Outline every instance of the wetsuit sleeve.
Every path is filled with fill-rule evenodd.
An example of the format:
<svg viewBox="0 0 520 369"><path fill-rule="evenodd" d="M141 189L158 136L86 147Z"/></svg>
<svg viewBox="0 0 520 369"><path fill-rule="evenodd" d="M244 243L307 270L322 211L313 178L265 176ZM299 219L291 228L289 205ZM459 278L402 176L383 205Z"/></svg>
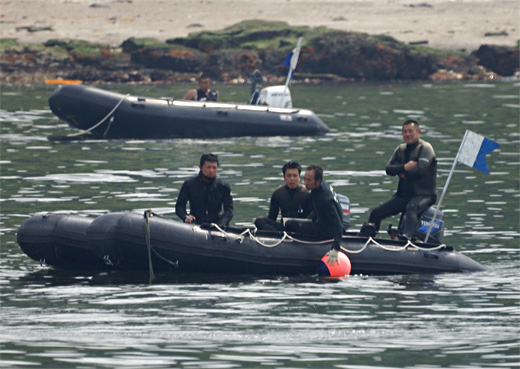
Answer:
<svg viewBox="0 0 520 369"><path fill-rule="evenodd" d="M233 206L233 199L231 195L231 190L229 184L226 184L223 188L223 204L224 212L219 221L219 225L228 225L230 222L233 216L234 207Z"/></svg>
<svg viewBox="0 0 520 369"><path fill-rule="evenodd" d="M388 162L385 169L386 169L386 174L389 175L393 176L398 175L404 172L404 163L399 163L397 158L398 156L399 147L397 147L394 152L392 156Z"/></svg>
<svg viewBox="0 0 520 369"><path fill-rule="evenodd" d="M323 225L330 229L333 237L333 243L332 248L339 250L340 248L343 232L343 225L338 213L335 208L334 200L330 200L322 202L321 208L316 210L320 212L321 216L320 222L323 221Z"/></svg>
<svg viewBox="0 0 520 369"><path fill-rule="evenodd" d="M427 175L430 167L435 160L435 153L431 145L423 145L420 151L420 154L417 160L417 168L407 173L406 175L408 179L412 179L414 180L419 179Z"/></svg>
<svg viewBox="0 0 520 369"><path fill-rule="evenodd" d="M278 220L277 219L280 207L280 204L278 200L276 195L276 191L272 194L270 202L270 206L268 214L268 218L273 220L274 221Z"/></svg>
<svg viewBox="0 0 520 369"><path fill-rule="evenodd" d="M334 241L332 247L333 248L339 251L342 239L344 228L343 230L343 225L341 220L339 217L338 213L333 209L331 209L330 213L329 211L330 216L330 220L328 220L332 226L334 238Z"/></svg>
<svg viewBox="0 0 520 369"><path fill-rule="evenodd" d="M184 182L179 193L176 204L175 208L176 214L183 222L188 214L186 208L187 203L189 195L186 182Z"/></svg>
<svg viewBox="0 0 520 369"><path fill-rule="evenodd" d="M330 215L330 220L327 220L331 223L334 237L333 236L334 241L332 247L330 247L339 251L340 249L343 233L344 230L342 221L339 216L335 209L331 209L329 213ZM333 206L334 208L334 203Z"/></svg>
<svg viewBox="0 0 520 369"><path fill-rule="evenodd" d="M336 213L336 216L338 220L335 227L334 234L334 241L332 246L331 249L335 249L339 251L340 249L343 233L344 229L342 225L341 221L337 215Z"/></svg>

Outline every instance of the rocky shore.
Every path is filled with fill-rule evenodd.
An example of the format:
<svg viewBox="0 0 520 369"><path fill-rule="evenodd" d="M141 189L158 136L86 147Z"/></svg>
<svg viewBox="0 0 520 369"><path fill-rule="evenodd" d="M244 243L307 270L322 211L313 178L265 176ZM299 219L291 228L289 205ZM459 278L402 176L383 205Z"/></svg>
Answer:
<svg viewBox="0 0 520 369"><path fill-rule="evenodd" d="M243 83L255 69L259 69L270 82L278 82L284 79L288 69L281 64L301 36L304 40L295 79L316 82L325 80L342 81L444 80L451 79L477 80L496 79L520 75L519 46L481 45L478 49L470 51L446 50L435 49L422 42L401 42L390 36L344 31L321 27L290 26L284 22L252 20L241 22L218 31L202 31L162 41L154 38L128 38L118 45L112 45L79 40L50 39L40 44L19 42L10 38L0 39L0 84L22 86L43 84L47 81L56 79L79 80L85 83L175 83L183 81L193 81L202 71L221 83ZM32 32L42 31L34 28Z"/></svg>

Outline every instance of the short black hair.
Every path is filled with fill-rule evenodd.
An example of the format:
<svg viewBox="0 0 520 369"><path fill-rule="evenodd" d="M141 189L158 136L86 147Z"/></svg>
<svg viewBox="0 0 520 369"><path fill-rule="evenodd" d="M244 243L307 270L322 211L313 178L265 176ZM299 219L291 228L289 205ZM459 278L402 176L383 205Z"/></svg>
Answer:
<svg viewBox="0 0 520 369"><path fill-rule="evenodd" d="M320 166L314 165L310 165L305 169L308 170L313 170L315 175L315 181L320 180L322 181L323 179L323 170Z"/></svg>
<svg viewBox="0 0 520 369"><path fill-rule="evenodd" d="M298 169L298 173L301 174L301 166L298 162L292 161L290 161L283 165L282 172L284 176L285 174L287 169Z"/></svg>
<svg viewBox="0 0 520 369"><path fill-rule="evenodd" d="M201 74L199 77L199 82L203 79L210 79L210 78L209 76L205 74Z"/></svg>
<svg viewBox="0 0 520 369"><path fill-rule="evenodd" d="M202 167L206 161L212 162L216 162L218 167L219 163L218 157L216 154L210 153L205 153L201 156L200 161L200 166Z"/></svg>
<svg viewBox="0 0 520 369"><path fill-rule="evenodd" d="M409 120L405 121L402 125L403 126L413 124L415 124L418 129L419 127L419 123L417 121L413 120Z"/></svg>

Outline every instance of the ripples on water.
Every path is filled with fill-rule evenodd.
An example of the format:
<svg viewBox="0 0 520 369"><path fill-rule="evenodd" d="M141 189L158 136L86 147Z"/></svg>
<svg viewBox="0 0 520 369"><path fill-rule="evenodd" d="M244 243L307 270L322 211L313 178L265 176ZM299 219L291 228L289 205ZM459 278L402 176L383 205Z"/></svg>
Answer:
<svg viewBox="0 0 520 369"><path fill-rule="evenodd" d="M107 276L96 276L63 284L63 276L43 277L27 276L18 282L17 296L8 296L11 305L3 309L3 317L10 325L3 333L5 351L14 359L22 359L26 363L52 360L53 365L64 367L75 365L150 367L187 366L196 368L249 366L302 367L400 367L404 363L415 363L415 367L427 366L448 367L454 362L466 362L471 358L472 367L491 367L500 362L513 362L515 353L515 308L505 301L517 299L514 291L502 291L509 285L492 271L469 277L465 275L390 277L353 277L339 281L322 281L312 278L253 279L249 277L189 277L162 281L159 285L124 284ZM496 288L484 291L479 286L488 286L492 283ZM23 307L26 313L22 316L18 310ZM27 356L25 352L38 352Z"/></svg>
<svg viewBox="0 0 520 369"><path fill-rule="evenodd" d="M519 367L518 263L519 237L519 159L518 84L452 84L421 85L294 87L295 104L317 110L332 130L324 137L282 137L205 140L92 140L68 142L47 141L46 136L56 133L56 121L45 105L51 89L2 91L1 128L1 251L0 266L2 294L1 365L8 367L58 367L69 368L154 367L231 368L235 367L336 368L494 368ZM489 158L492 173L489 177L459 164L445 201L446 241L490 268L487 272L461 275L371 277L355 276L337 281L312 277L269 277L210 275L160 275L157 282L148 286L148 275L115 273L88 275L52 271L39 266L23 254L15 242L15 231L29 215L41 211L65 211L93 217L111 211L151 208L170 217L181 182L195 174L201 151L217 151L221 159L220 175L232 184L236 207L235 224L251 225L254 217L267 212L269 195L281 182L281 167L285 160L298 160L304 165L315 163L324 166L326 178L340 192L351 197L353 227L358 228L372 208L395 191L396 181L384 175L383 166L400 139L400 122L412 117L422 121L424 138L433 143L439 158L439 188L443 186L465 128L499 141L502 147ZM171 96L170 87L111 87L116 90L149 96ZM220 95L231 95L238 87L222 86ZM71 132L64 123L57 126L62 135Z"/></svg>

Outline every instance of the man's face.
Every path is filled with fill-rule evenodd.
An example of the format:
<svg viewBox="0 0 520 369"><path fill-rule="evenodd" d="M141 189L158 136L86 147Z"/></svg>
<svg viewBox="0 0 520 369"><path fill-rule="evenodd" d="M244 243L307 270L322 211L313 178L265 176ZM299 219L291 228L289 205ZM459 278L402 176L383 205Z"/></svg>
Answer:
<svg viewBox="0 0 520 369"><path fill-rule="evenodd" d="M284 175L284 180L286 184L290 189L294 189L297 188L300 183L300 175L297 168L287 168Z"/></svg>
<svg viewBox="0 0 520 369"><path fill-rule="evenodd" d="M209 78L201 78L203 79L199 80L199 87L202 91L206 91L210 89L210 82Z"/></svg>
<svg viewBox="0 0 520 369"><path fill-rule="evenodd" d="M314 170L308 170L305 172L304 179L304 183L307 189L307 190L311 191L320 186L321 185L321 181L316 181L315 179L315 175Z"/></svg>
<svg viewBox="0 0 520 369"><path fill-rule="evenodd" d="M408 125L403 125L402 129L402 133L403 139L404 140L406 144L412 144L418 141L420 136L421 131L420 130L416 124L406 124Z"/></svg>
<svg viewBox="0 0 520 369"><path fill-rule="evenodd" d="M207 177L212 178L216 177L218 168L217 162L205 161L203 165L204 166L199 166L200 169L203 175Z"/></svg>

